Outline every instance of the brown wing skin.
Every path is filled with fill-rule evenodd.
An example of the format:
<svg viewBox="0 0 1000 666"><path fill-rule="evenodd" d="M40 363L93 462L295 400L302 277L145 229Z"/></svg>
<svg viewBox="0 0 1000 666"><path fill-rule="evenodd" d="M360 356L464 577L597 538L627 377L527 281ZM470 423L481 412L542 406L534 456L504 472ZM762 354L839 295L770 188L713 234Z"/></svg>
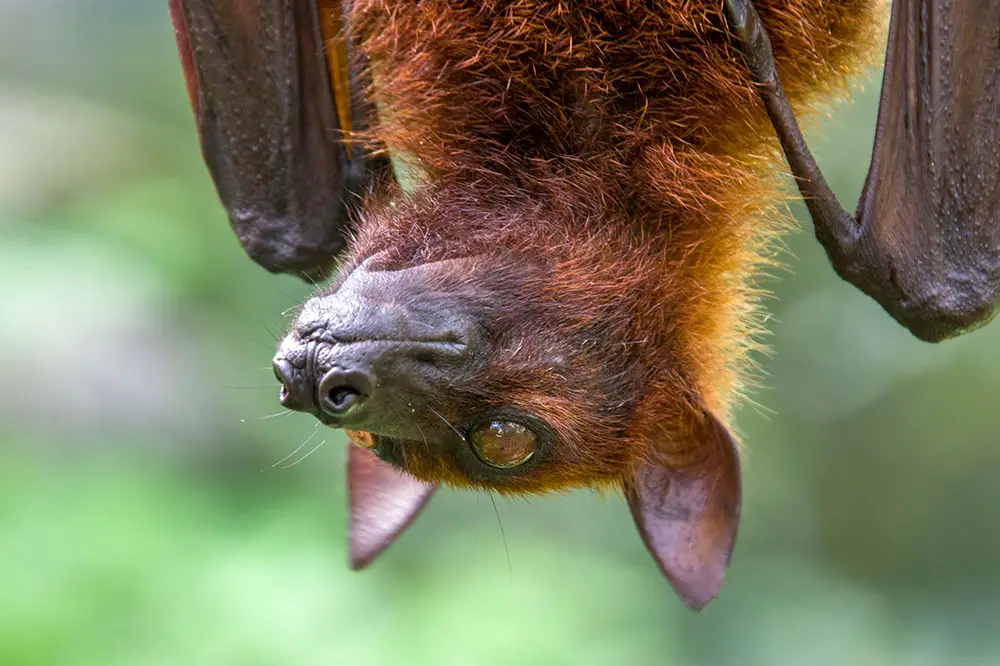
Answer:
<svg viewBox="0 0 1000 666"><path fill-rule="evenodd" d="M369 158L358 142L344 142L351 130L361 129L366 101L359 98L356 72L350 72L339 3L318 6L317 0L169 0L178 46L197 125L203 155L232 227L248 255L269 271L289 273L313 280L325 276L342 250L354 211L376 180L391 177L387 158Z"/></svg>
<svg viewBox="0 0 1000 666"><path fill-rule="evenodd" d="M940 341L984 325L995 316L1000 282L1000 29L1000 1L897 0L893 3L872 163L855 216L841 208L806 145L776 73L769 39L750 0L723 0L726 17L757 83L789 164L814 221L816 232L838 274L872 297L913 334L926 341Z"/></svg>
<svg viewBox="0 0 1000 666"><path fill-rule="evenodd" d="M885 296L898 299L901 312L919 313L916 318L926 320L933 337L939 321L945 327L941 334L973 328L994 317L1000 281L1000 2L953 2L945 0L897 0L893 4L885 70L872 163L856 215L862 226L861 244L871 246L871 271L890 287Z"/></svg>

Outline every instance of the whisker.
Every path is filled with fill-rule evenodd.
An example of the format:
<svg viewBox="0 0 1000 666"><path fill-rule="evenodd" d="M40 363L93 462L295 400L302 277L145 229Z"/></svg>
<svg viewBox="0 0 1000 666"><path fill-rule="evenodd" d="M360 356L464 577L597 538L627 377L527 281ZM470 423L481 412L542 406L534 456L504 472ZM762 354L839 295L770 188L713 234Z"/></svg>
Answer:
<svg viewBox="0 0 1000 666"><path fill-rule="evenodd" d="M260 417L255 417L254 421L255 420L265 420L283 417L293 412L287 409L276 413ZM245 421L245 419L242 420Z"/></svg>
<svg viewBox="0 0 1000 666"><path fill-rule="evenodd" d="M429 450L430 446L425 434L417 421L413 422L416 426L423 442L425 449Z"/></svg>
<svg viewBox="0 0 1000 666"><path fill-rule="evenodd" d="M502 522L494 496L493 492L487 492L490 499L497 519L503 542L508 569L509 577L509 581L512 582L512 568L508 544Z"/></svg>
<svg viewBox="0 0 1000 666"><path fill-rule="evenodd" d="M421 439L424 445L425 449L429 450L430 446L426 436L420 425L418 420L414 420L414 424L419 432ZM412 412L412 403L407 403L411 407L410 411Z"/></svg>
<svg viewBox="0 0 1000 666"><path fill-rule="evenodd" d="M257 339L252 339L251 341L254 345L267 350L273 354L275 347L275 343L279 342L279 338L274 337L274 343L267 343L261 340ZM269 330L268 329L268 333L273 337L274 333Z"/></svg>
<svg viewBox="0 0 1000 666"><path fill-rule="evenodd" d="M314 277L309 274L296 271L292 271L286 266L280 264L276 264L277 267L285 273L299 278L311 284L314 288L319 286L319 284ZM282 293L287 297L290 295L282 288Z"/></svg>
<svg viewBox="0 0 1000 666"><path fill-rule="evenodd" d="M453 431L461 438L464 439L465 435L456 428L443 416L431 407L428 407L428 410L439 418Z"/></svg>
<svg viewBox="0 0 1000 666"><path fill-rule="evenodd" d="M282 336L275 332L271 324L265 322L263 325L268 334L272 337L275 343L280 342Z"/></svg>
<svg viewBox="0 0 1000 666"><path fill-rule="evenodd" d="M261 472L265 472L278 466L294 456L308 444L308 443L319 431L318 427L319 423L317 422L312 433L297 447L291 452L268 467L261 469Z"/></svg>
<svg viewBox="0 0 1000 666"><path fill-rule="evenodd" d="M318 444L310 450L305 454L296 460L288 464L282 466L281 469L287 469L300 463L314 453L328 441L324 439Z"/></svg>
<svg viewBox="0 0 1000 666"><path fill-rule="evenodd" d="M301 295L293 293L283 286L281 286L278 290L281 295L285 298L291 301L298 303L301 301L302 297ZM316 286L314 281L312 286ZM297 305L291 307L298 307Z"/></svg>

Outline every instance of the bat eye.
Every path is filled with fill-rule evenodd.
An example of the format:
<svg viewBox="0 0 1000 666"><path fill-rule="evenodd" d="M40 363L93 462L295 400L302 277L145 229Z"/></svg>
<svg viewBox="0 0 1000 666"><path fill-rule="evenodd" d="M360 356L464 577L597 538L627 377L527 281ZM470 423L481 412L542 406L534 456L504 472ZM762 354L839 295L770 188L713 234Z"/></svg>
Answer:
<svg viewBox="0 0 1000 666"><path fill-rule="evenodd" d="M472 447L476 455L485 463L495 468L512 468L523 464L533 457L538 448L537 436L528 428L518 423L510 421L495 420L481 423L472 430L470 437Z"/></svg>

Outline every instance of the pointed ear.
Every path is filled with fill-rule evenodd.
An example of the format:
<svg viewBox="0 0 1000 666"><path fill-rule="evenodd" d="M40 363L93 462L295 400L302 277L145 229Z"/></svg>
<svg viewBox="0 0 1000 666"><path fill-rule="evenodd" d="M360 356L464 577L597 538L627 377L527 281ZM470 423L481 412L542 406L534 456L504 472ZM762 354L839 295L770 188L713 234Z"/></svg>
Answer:
<svg viewBox="0 0 1000 666"><path fill-rule="evenodd" d="M701 418L689 432L690 442L680 443L684 448L706 453L699 463L679 469L657 460L645 461L638 466L624 488L627 501L643 541L676 592L691 609L699 610L716 596L720 590L725 570L729 564L738 526L741 496L739 457L736 443L725 426L710 413L702 410Z"/></svg>
<svg viewBox="0 0 1000 666"><path fill-rule="evenodd" d="M437 484L423 482L398 470L380 459L371 451L351 443L348 448L349 522L350 569L358 570L367 566L395 541L417 516L437 488Z"/></svg>

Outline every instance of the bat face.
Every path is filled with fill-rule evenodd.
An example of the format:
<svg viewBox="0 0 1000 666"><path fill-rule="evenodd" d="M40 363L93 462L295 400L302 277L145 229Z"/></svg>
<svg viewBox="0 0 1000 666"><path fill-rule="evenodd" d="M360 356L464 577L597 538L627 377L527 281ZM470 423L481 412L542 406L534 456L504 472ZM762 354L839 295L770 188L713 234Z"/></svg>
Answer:
<svg viewBox="0 0 1000 666"><path fill-rule="evenodd" d="M717 595L735 541L741 495L737 446L724 425L684 390L680 358L673 358L674 334L649 294L665 288L656 248L638 248L629 227L609 218L597 230L578 223L589 211L536 203L552 197L524 197L476 183L484 198L476 204L465 189L430 188L391 208L369 210L336 281L304 304L273 360L284 406L312 414L327 426L346 429L354 442L349 455L351 564L363 568L395 540L421 510L439 483L519 495L588 486L622 489L643 542L683 600L697 609Z"/></svg>
<svg viewBox="0 0 1000 666"><path fill-rule="evenodd" d="M382 459L422 479L500 488L529 485L540 464L556 465L552 424L516 400L519 387L544 381L534 364L515 354L527 331L506 330L500 338L484 314L503 304L507 295L495 290L477 267L489 258L455 259L393 270L379 265L379 254L349 272L329 294L308 301L275 357L275 371L283 385L282 402L287 407L309 411L326 425L373 434L371 450ZM551 372L566 371L555 344L549 352ZM497 382L509 388L499 395L490 391Z"/></svg>
<svg viewBox="0 0 1000 666"><path fill-rule="evenodd" d="M579 266L596 267L595 278L600 280L599 244L569 247L563 252L522 252L485 233L485 242L405 247L405 240L382 249L363 237L332 287L305 303L273 360L284 406L311 413L328 426L370 433L369 448L383 460L422 480L512 492L535 492L568 486L596 485L621 479L631 461L626 447L616 445L628 431L651 369L644 367L644 348L632 338L639 323L627 293L601 303L601 293L620 287L621 278L580 290ZM410 237L434 236L432 228Z"/></svg>

